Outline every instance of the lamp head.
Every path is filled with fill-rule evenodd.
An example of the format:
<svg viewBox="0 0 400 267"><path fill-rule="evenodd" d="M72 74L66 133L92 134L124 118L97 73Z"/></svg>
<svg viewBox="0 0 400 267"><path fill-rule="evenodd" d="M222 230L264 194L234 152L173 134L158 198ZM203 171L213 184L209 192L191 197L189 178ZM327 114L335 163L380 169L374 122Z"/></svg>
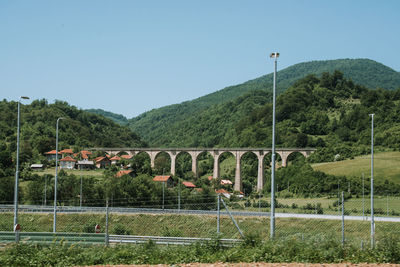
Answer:
<svg viewBox="0 0 400 267"><path fill-rule="evenodd" d="M279 53L278 52L274 52L270 54L270 58L278 58L279 57Z"/></svg>

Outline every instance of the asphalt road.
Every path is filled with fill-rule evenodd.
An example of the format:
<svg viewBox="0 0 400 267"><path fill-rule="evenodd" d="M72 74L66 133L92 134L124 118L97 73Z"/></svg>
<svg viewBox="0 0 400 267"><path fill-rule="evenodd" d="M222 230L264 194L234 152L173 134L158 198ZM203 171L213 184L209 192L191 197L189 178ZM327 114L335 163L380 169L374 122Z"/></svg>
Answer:
<svg viewBox="0 0 400 267"><path fill-rule="evenodd" d="M136 208L110 207L108 212L126 214L141 214L145 213L152 214L180 214L203 215L217 215L217 210L190 210L166 209ZM275 218L292 218L311 219L334 220L341 220L343 216L339 215L311 214L283 213L275 213ZM57 213L106 213L106 207L88 207L66 206L57 206ZM19 212L53 213L53 206L27 205L19 205ZM231 211L231 215L237 216L270 217L270 212L244 211ZM400 217L380 217L374 216L374 221L389 222L400 222ZM372 217L364 216L344 216L345 220L366 221L370 221ZM0 212L14 212L14 205L0 205ZM227 215L226 210L221 210L221 215Z"/></svg>

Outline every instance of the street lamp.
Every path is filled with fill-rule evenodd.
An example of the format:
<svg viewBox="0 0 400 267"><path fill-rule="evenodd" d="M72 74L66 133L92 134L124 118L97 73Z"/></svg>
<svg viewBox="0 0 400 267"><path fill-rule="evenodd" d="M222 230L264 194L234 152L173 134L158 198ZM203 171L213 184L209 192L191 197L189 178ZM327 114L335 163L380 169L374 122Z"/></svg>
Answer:
<svg viewBox="0 0 400 267"><path fill-rule="evenodd" d="M270 54L270 58L274 58L274 65L273 86L273 111L272 118L273 122L272 131L272 150L271 183L271 206L270 227L270 235L271 239L274 238L275 234L275 179L275 112L276 106L275 108L276 96L276 83L277 61L278 56L279 58L279 53L275 52L274 52Z"/></svg>
<svg viewBox="0 0 400 267"><path fill-rule="evenodd" d="M17 125L17 145L16 164L15 181L14 200L14 229L16 229L16 225L18 224L18 188L19 180L18 182L19 176L19 154L20 134L20 109L21 99L29 99L29 97L25 96L20 96L19 100L18 101L18 106Z"/></svg>
<svg viewBox="0 0 400 267"><path fill-rule="evenodd" d="M375 232L374 215L374 169L373 171L374 165L374 115L376 114L369 114L370 117L371 115L371 247L374 248L374 236Z"/></svg>
<svg viewBox="0 0 400 267"><path fill-rule="evenodd" d="M53 223L53 232L56 233L56 222L57 204L57 187L58 169L58 130L59 120L64 119L63 117L59 117L57 120L56 127L56 160L55 173L55 177L54 196L54 204Z"/></svg>

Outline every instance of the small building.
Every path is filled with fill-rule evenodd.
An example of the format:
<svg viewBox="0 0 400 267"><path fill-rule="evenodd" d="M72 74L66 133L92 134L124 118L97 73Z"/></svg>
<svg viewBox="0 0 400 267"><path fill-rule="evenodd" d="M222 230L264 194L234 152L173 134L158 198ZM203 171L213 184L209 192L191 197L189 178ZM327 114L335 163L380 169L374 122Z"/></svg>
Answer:
<svg viewBox="0 0 400 267"><path fill-rule="evenodd" d="M193 183L186 181L182 182L182 184L187 188L196 188L196 187Z"/></svg>
<svg viewBox="0 0 400 267"><path fill-rule="evenodd" d="M60 161L60 169L74 169L75 167L76 160L69 156L67 156L63 158Z"/></svg>
<svg viewBox="0 0 400 267"><path fill-rule="evenodd" d="M46 152L44 153L47 159L47 160L51 161L49 160L56 160L56 154L56 150L52 150L48 152ZM62 157L62 153L61 155L60 150L57 154L58 154L58 159L61 159Z"/></svg>
<svg viewBox="0 0 400 267"><path fill-rule="evenodd" d="M226 197L226 198L230 199L231 195L232 194L228 192L228 191L224 189L221 189L214 191L218 194L220 194Z"/></svg>
<svg viewBox="0 0 400 267"><path fill-rule="evenodd" d="M93 161L85 160L81 160L77 161L76 165L78 169L82 170L93 169L95 168L94 162Z"/></svg>
<svg viewBox="0 0 400 267"><path fill-rule="evenodd" d="M129 160L133 158L133 156L131 155L121 155L121 159L124 159Z"/></svg>
<svg viewBox="0 0 400 267"><path fill-rule="evenodd" d="M95 164L97 168L105 168L111 165L111 161L106 157L99 157L95 159Z"/></svg>
<svg viewBox="0 0 400 267"><path fill-rule="evenodd" d="M155 176L153 179L153 181L166 183L168 187L171 187L173 185L173 181L171 176Z"/></svg>
<svg viewBox="0 0 400 267"><path fill-rule="evenodd" d="M115 165L116 164L122 159L118 156L112 156L114 157L110 158L111 164Z"/></svg>
<svg viewBox="0 0 400 267"><path fill-rule="evenodd" d="M229 180L223 180L225 179L221 180L221 185L232 185L233 183Z"/></svg>
<svg viewBox="0 0 400 267"><path fill-rule="evenodd" d="M59 152L61 153L63 158L68 156L72 156L73 154L73 150L71 149L64 149Z"/></svg>
<svg viewBox="0 0 400 267"><path fill-rule="evenodd" d="M116 177L118 178L124 176L124 175L128 175L132 177L136 176L134 175L136 174L132 171L134 170L121 170L117 172L115 176Z"/></svg>
<svg viewBox="0 0 400 267"><path fill-rule="evenodd" d="M42 164L33 164L29 167L33 170L44 170L45 168L46 167Z"/></svg>

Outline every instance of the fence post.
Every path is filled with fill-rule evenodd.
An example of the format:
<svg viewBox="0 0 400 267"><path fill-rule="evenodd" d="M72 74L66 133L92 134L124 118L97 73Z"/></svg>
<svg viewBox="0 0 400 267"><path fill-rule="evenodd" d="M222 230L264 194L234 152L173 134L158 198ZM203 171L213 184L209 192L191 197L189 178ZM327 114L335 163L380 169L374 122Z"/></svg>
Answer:
<svg viewBox="0 0 400 267"><path fill-rule="evenodd" d="M342 207L342 246L344 246L345 239L344 230L344 194L343 190L341 195Z"/></svg>
<svg viewBox="0 0 400 267"><path fill-rule="evenodd" d="M108 246L109 244L109 212L108 197L106 200L106 219L105 236L105 245Z"/></svg>
<svg viewBox="0 0 400 267"><path fill-rule="evenodd" d="M217 232L219 235L220 231L220 194L218 194L217 201Z"/></svg>

